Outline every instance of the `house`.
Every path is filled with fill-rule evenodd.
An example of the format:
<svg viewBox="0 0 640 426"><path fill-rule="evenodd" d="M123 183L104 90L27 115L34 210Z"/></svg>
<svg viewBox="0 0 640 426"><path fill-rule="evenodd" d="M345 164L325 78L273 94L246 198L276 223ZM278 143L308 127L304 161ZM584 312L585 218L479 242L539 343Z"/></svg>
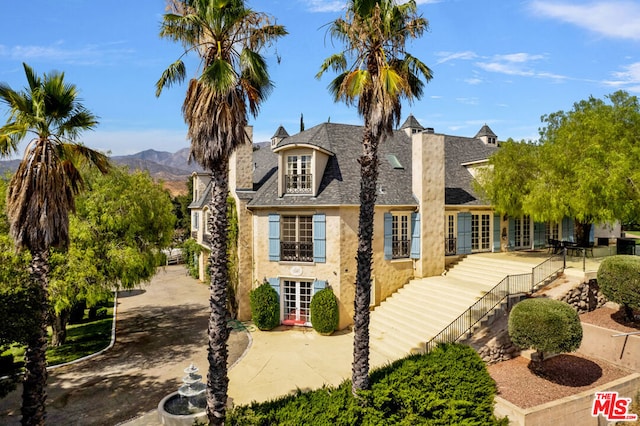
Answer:
<svg viewBox="0 0 640 426"><path fill-rule="evenodd" d="M355 288L360 174L358 159L361 150L362 126L324 123L291 136L281 125L267 146L247 143L234 154L230 162L230 191L236 202L239 224L239 318L250 319L248 292L266 280L280 296L282 324L310 326L310 301L316 291L329 286L338 297L340 309L340 329L352 324ZM437 134L432 128L424 128L413 116L409 116L402 126L380 146L377 196L374 220L373 267L371 303L375 307L411 279L442 274L448 261L458 256L480 252L528 249L546 245L549 238L573 238L573 222L568 219L556 224L533 223L528 217L513 218L499 215L475 193L473 186L474 176L498 147L497 135L485 124L474 138ZM208 236L205 228L210 185L207 174L194 174L194 196L192 205L192 234L203 246L207 246ZM200 256L201 277L206 263L206 256ZM253 139L249 127L248 140Z"/></svg>

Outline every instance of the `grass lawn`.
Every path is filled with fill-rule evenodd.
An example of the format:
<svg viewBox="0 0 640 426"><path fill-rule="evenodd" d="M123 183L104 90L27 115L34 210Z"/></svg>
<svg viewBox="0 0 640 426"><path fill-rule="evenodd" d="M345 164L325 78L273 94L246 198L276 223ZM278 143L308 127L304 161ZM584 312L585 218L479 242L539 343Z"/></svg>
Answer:
<svg viewBox="0 0 640 426"><path fill-rule="evenodd" d="M68 325L67 328L67 338L65 344L58 347L54 347L48 346L46 357L49 366L60 364L72 361L97 352L107 347L110 343L113 317L113 300L105 303L106 311L106 315L101 318L97 318L92 320L88 319L88 310L85 311L85 316L81 323ZM22 366L25 349L23 346L12 346L11 348L0 355L14 354L14 362ZM0 377L4 373L0 366Z"/></svg>

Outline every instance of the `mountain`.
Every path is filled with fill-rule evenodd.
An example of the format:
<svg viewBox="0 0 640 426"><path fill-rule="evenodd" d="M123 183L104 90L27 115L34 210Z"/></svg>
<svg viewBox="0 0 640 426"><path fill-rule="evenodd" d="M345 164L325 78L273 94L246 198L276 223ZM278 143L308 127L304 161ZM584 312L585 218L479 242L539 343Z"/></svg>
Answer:
<svg viewBox="0 0 640 426"><path fill-rule="evenodd" d="M155 181L161 180L165 188L169 190L172 195L178 195L187 191L186 183L191 175L195 171L199 172L203 169L194 163L188 164L189 148L185 148L173 153L150 149L135 154L122 156L115 156L109 157L114 164L127 166L131 170L146 170ZM8 172L13 173L17 168L20 160L8 160L6 161L0 161L0 175Z"/></svg>

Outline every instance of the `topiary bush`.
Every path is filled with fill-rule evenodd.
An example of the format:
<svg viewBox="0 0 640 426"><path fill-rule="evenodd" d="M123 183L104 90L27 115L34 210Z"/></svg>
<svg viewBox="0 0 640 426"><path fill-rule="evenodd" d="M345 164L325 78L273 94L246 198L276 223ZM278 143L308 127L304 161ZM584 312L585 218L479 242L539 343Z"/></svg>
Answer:
<svg viewBox="0 0 640 426"><path fill-rule="evenodd" d="M513 343L522 349L534 348L537 352L537 360L534 360L533 367L541 370L544 359L544 352L553 353L573 352L580 346L583 334L582 327L578 314L570 305L562 301L545 298L531 298L523 301L515 305L510 313L508 321L508 333Z"/></svg>
<svg viewBox="0 0 640 426"><path fill-rule="evenodd" d="M277 292L270 286L268 282L264 282L264 283L250 292L250 304L252 315L252 319L255 325L261 330L271 330L280 324L280 311L279 298Z"/></svg>
<svg viewBox="0 0 640 426"><path fill-rule="evenodd" d="M626 319L629 321L634 321L633 309L640 309L640 257L629 255L618 255L605 258L601 263L597 273L597 281L601 291L609 300L621 305L625 312Z"/></svg>
<svg viewBox="0 0 640 426"><path fill-rule="evenodd" d="M310 311L312 327L319 333L324 334L331 334L337 329L339 322L339 309L337 301L332 289L327 287L315 293L312 298L310 305Z"/></svg>

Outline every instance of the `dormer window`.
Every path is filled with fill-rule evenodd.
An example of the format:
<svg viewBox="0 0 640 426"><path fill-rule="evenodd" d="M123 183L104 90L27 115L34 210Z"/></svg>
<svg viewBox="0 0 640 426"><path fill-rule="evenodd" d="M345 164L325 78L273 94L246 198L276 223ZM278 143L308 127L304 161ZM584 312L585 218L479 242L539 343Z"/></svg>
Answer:
<svg viewBox="0 0 640 426"><path fill-rule="evenodd" d="M289 194L312 194L311 155L289 155L287 157L285 179L285 192Z"/></svg>

